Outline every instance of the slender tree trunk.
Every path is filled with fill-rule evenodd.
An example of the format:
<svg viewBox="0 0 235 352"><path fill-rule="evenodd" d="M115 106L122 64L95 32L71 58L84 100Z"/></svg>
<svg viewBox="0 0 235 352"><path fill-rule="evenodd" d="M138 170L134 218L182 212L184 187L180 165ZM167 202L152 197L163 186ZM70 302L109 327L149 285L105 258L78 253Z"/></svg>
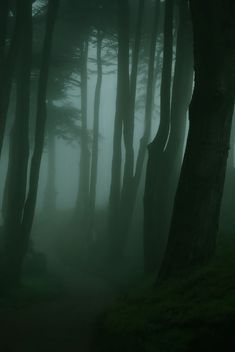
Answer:
<svg viewBox="0 0 235 352"><path fill-rule="evenodd" d="M55 165L56 161L55 154L55 143L56 139L55 134L55 124L52 115L48 120L47 128L48 142L48 154L47 175L47 184L45 190L45 196L44 211L46 212L55 210L56 206L56 195L57 193L55 185L55 172L56 174Z"/></svg>
<svg viewBox="0 0 235 352"><path fill-rule="evenodd" d="M151 39L149 55L148 73L147 86L146 98L145 113L145 127L143 136L141 140L137 159L135 175L134 180L136 185L135 190L135 195L136 197L137 190L141 177L144 161L146 154L147 146L150 138L151 128L151 124L153 108L154 98L153 91L154 93L154 87L156 83L154 78L155 76L155 56L157 39L159 27L160 11L160 1L156 0L155 5L155 14Z"/></svg>
<svg viewBox="0 0 235 352"><path fill-rule="evenodd" d="M235 28L235 3L230 0L211 1L190 0L192 14L194 37L195 86L189 112L190 126L185 154L175 201L167 248L160 273L160 279L165 279L192 267L203 263L209 259L214 252L218 230L220 209L224 183L234 103L235 91L235 75L234 60L235 44L234 40Z"/></svg>
<svg viewBox="0 0 235 352"><path fill-rule="evenodd" d="M146 105L145 112L145 125L144 132L143 136L141 140L137 158L135 173L131 178L128 184L125 197L123 197L123 202L121 210L121 219L119 223L120 250L124 250L128 237L132 221L138 189L141 178L147 147L149 141L151 129L152 111L154 97L153 94L155 81L154 80L154 71L155 57L156 45L159 27L160 1L157 0L155 6L155 13L149 51L148 80L147 81ZM143 9L141 4L139 10L143 14ZM132 104L132 108L135 108ZM135 88L132 87L131 90Z"/></svg>
<svg viewBox="0 0 235 352"><path fill-rule="evenodd" d="M21 45L17 70L17 92L16 115L12 132L11 145L11 160L9 160L7 202L6 217L4 227L4 255L1 275L1 279L7 284L15 283L19 278L20 266L21 226L21 222L26 193L28 160L29 152L29 111L30 89L31 56L32 52L32 6L30 1L24 0L18 9L19 13L19 20L22 29L20 35L21 41Z"/></svg>
<svg viewBox="0 0 235 352"><path fill-rule="evenodd" d="M0 57L0 156L1 152L3 143L6 122L9 103L11 90L11 86L13 74L16 66L19 51L21 43L22 23L22 5L20 0L17 1L17 5L15 26L13 36L11 41L9 50L6 53L5 46L6 26L7 16L9 7L9 3L7 0L2 3L3 9L1 15L0 22L2 19L2 31L0 41L1 50Z"/></svg>
<svg viewBox="0 0 235 352"><path fill-rule="evenodd" d="M9 0L4 0L6 1L2 1L0 5L0 71L2 72L3 65L5 60L6 48L6 42L7 26L9 11Z"/></svg>
<svg viewBox="0 0 235 352"><path fill-rule="evenodd" d="M124 215L126 211L125 207L126 208L130 208L127 203L130 198L131 189L131 185L133 180L134 166L134 150L133 145L134 129L135 107L137 80L138 71L139 55L141 36L143 18L145 6L145 0L139 0L138 9L138 16L136 26L135 40L134 45L132 61L132 67L130 81L130 97L129 102L127 108L129 111L124 122L124 127L125 157L124 172L122 192L122 204L121 208ZM126 44L129 47L128 41ZM129 79L127 83L129 85ZM130 64L127 62L128 66ZM126 20L129 21L129 19Z"/></svg>
<svg viewBox="0 0 235 352"><path fill-rule="evenodd" d="M158 215L156 208L157 192L157 182L162 182L162 180L159 176L161 168L161 162L163 157L164 149L166 145L170 128L170 116L171 94L172 57L173 47L173 0L166 0L165 7L164 38L164 44L163 63L161 87L161 103L160 122L157 134L153 141L148 147L149 153L147 168L144 201L144 265L146 273L152 273L156 271L157 262L156 253L157 244L156 229L156 221L163 221L160 218L156 219Z"/></svg>
<svg viewBox="0 0 235 352"><path fill-rule="evenodd" d="M118 67L117 88L116 111L114 128L113 149L112 171L111 178L111 183L109 203L109 221L108 225L110 245L110 253L114 253L116 245L119 241L118 236L119 236L119 232L116 227L117 221L117 214L119 214L121 197L121 164L122 154L121 150L122 128L123 122L125 127L124 136L125 146L127 142L127 131L126 126L129 112L129 33L129 4L124 0L119 0L118 17Z"/></svg>
<svg viewBox="0 0 235 352"><path fill-rule="evenodd" d="M90 174L90 159L89 142L87 124L87 85L88 79L87 68L88 54L89 42L88 38L83 41L80 49L81 55L81 118L82 122L81 131L80 154L79 186L78 190L77 207L79 223L79 226L82 232L83 241L87 241L88 225L87 213L89 202L89 196Z"/></svg>
<svg viewBox="0 0 235 352"><path fill-rule="evenodd" d="M60 1L58 0L50 0L48 4L48 9L46 29L43 47L43 52L39 79L37 103L37 110L35 134L35 140L34 149L31 162L28 196L25 205L21 230L21 258L23 259L26 253L28 245L32 227L35 212L40 168L43 151L45 130L47 115L47 110L46 103L48 79L49 75L50 59L52 47L52 43L55 24Z"/></svg>
<svg viewBox="0 0 235 352"><path fill-rule="evenodd" d="M90 232L91 240L94 240L93 236L95 228L95 214L96 192L97 183L98 161L98 153L99 131L99 124L100 102L101 95L102 75L102 56L101 58L102 50L102 43L103 35L99 29L97 32L97 78L95 94L94 109L93 137L92 152L91 174L90 193Z"/></svg>

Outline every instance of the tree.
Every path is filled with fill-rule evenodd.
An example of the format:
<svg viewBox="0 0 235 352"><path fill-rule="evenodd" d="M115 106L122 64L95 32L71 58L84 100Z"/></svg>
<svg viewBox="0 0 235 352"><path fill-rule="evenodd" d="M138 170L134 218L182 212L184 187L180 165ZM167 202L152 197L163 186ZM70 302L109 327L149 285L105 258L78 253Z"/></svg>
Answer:
<svg viewBox="0 0 235 352"><path fill-rule="evenodd" d="M116 227L116 218L120 211L121 191L121 163L122 155L121 146L123 127L127 131L126 126L129 116L130 111L129 100L130 95L129 84L129 6L128 2L124 0L120 0L118 4L118 68L117 87L116 110L114 129L113 146L112 174L111 181L109 204L109 216L108 223L110 247L110 251L111 255L118 253L117 248L119 241L119 232ZM125 136L124 138L126 146L128 137L126 136L126 132L124 132Z"/></svg>
<svg viewBox="0 0 235 352"><path fill-rule="evenodd" d="M20 249L21 245L21 222L26 194L28 160L29 152L29 112L30 90L31 57L32 55L32 6L31 1L26 0L17 4L17 9L19 24L21 45L19 51L17 70L17 91L16 112L15 119L11 134L10 157L8 169L7 191L6 212L6 216L4 226L4 256L2 266L1 279L9 284L17 281L20 271L21 253Z"/></svg>
<svg viewBox="0 0 235 352"><path fill-rule="evenodd" d="M97 79L95 92L94 109L93 135L92 152L91 174L90 187L90 205L89 203L90 211L90 234L92 240L93 236L92 232L94 231L95 213L96 191L97 181L98 159L98 152L99 130L99 121L100 99L101 94L102 76L102 47L103 33L99 28L97 31L97 58L96 56L97 64Z"/></svg>
<svg viewBox="0 0 235 352"><path fill-rule="evenodd" d="M32 46L32 8L31 1L25 0L21 7L22 44L20 62L17 83L17 99L16 116L12 134L11 149L11 158L9 167L8 178L7 210L4 230L5 234L4 259L1 276L5 285L11 286L17 284L20 278L23 260L27 251L35 210L40 166L44 142L44 134L46 118L46 96L49 66L50 53L52 44L52 37L59 0L50 0L48 7L48 14L47 25L43 48L42 64L41 65L38 90L37 109L35 136L35 142L31 165L29 181L29 189L26 196L27 175L29 148L29 109L30 81Z"/></svg>
<svg viewBox="0 0 235 352"><path fill-rule="evenodd" d="M156 216L158 216L156 209L157 191L158 182L162 182L163 180L159 180L158 173L160 173L162 160L170 129L170 122L171 118L170 114L171 96L172 59L173 53L173 0L166 0L165 7L164 32L164 43L163 62L161 86L161 97L160 124L156 135L152 143L148 147L148 162L147 166L144 199L144 265L146 273L152 273L156 271L156 253L155 253L157 245L156 228ZM158 220L161 221L160 217Z"/></svg>
<svg viewBox="0 0 235 352"><path fill-rule="evenodd" d="M6 45L7 33L7 27L9 16L10 3L7 0L2 2L0 10L1 15L0 20L1 25L0 32L1 32L0 39L0 155L1 155L6 123L11 90L12 81L15 68L16 68L16 57L18 57L20 48L20 39L22 31L22 15L21 6L23 6L19 0L17 1L16 6L15 22L13 34L10 43L8 50Z"/></svg>
<svg viewBox="0 0 235 352"><path fill-rule="evenodd" d="M88 98L87 93L88 74L87 65L88 59L89 41L89 37L87 34L82 40L80 44L80 63L81 91L81 126L80 149L79 179L77 202L77 207L76 212L78 212L79 226L82 232L82 237L85 243L87 240L88 226L87 211L89 203L89 197L90 175L90 160L89 139L87 123L87 100Z"/></svg>
<svg viewBox="0 0 235 352"><path fill-rule="evenodd" d="M188 3L182 0L178 5L178 21L175 64L174 75L171 93L172 96L170 104L170 116L171 124L167 143L159 161L157 174L155 177L155 203L154 207L155 215L154 219L155 223L154 228L156 243L154 256L156 261L156 266L155 270L159 269L167 239L172 211L172 205L179 176L179 173L182 162L186 127L186 118L192 90L193 70L193 58L192 37L191 22Z"/></svg>
<svg viewBox="0 0 235 352"><path fill-rule="evenodd" d="M155 75L155 57L157 38L159 33L160 11L160 1L155 1L154 14L149 50L148 61L148 72L146 92L145 115L145 123L143 135L141 139L137 157L136 166L131 165L131 158L126 158L125 163L130 164L129 166L132 171L128 178L126 176L126 183L125 180L125 172L124 175L122 197L122 203L120 212L119 227L119 241L120 245L119 251L123 252L127 241L131 226L136 202L136 199L140 182L146 155L147 146L150 138L151 130L152 114L153 110ZM138 63L137 58L133 57L133 61L131 85L131 110L130 114L135 114L135 105L136 83L136 78L138 77L133 78L137 72L136 73ZM142 20L144 3L142 1L139 5L138 26L141 26ZM140 28L137 27L136 32L136 38L137 46L139 46L140 34ZM134 122L134 117L133 115L132 128L132 143L133 145ZM160 69L157 65L156 70Z"/></svg>
<svg viewBox="0 0 235 352"><path fill-rule="evenodd" d="M126 208L129 208L128 204L128 200L130 196L131 186L134 170L134 150L133 146L134 130L135 108L138 72L139 56L141 37L143 18L145 7L145 0L140 0L138 4L138 10L134 41L134 46L132 52L132 63L130 79L129 86L129 112L126 116L124 122L124 130L125 156L124 171L122 193L121 201L122 203L121 208L123 213L125 213Z"/></svg>
<svg viewBox="0 0 235 352"><path fill-rule="evenodd" d="M175 199L167 249L160 272L159 279L165 279L192 267L205 263L214 253L218 231L220 209L224 183L234 103L235 91L234 51L235 47L234 37L235 33L235 3L231 0L206 1L198 0L190 0L193 26L195 73L195 85L189 111L189 119L190 123L186 149Z"/></svg>
<svg viewBox="0 0 235 352"><path fill-rule="evenodd" d="M36 118L35 137L35 141L30 170L29 187L27 198L25 204L21 229L21 256L23 260L27 250L33 222L36 205L39 176L41 160L43 152L45 129L47 116L47 108L46 103L48 79L49 75L50 59L52 47L53 36L56 19L59 6L61 0L50 0L48 4L48 9L46 29L43 46L43 52L38 85L37 110Z"/></svg>

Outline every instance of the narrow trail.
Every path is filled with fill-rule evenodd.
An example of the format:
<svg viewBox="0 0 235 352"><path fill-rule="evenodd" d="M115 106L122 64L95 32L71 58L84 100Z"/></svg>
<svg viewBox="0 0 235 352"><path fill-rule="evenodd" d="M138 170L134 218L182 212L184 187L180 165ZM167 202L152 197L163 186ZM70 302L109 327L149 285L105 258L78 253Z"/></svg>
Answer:
<svg viewBox="0 0 235 352"><path fill-rule="evenodd" d="M0 352L35 352L39 351L64 352L96 352L91 348L93 336L94 324L98 315L104 311L106 307L110 304L117 294L116 290L109 285L106 281L100 278L91 277L74 271L70 268L59 266L57 262L55 266L61 281L65 287L67 293L62 297L51 302L43 302L34 306L22 308L17 311L12 311L5 316L0 317L1 330L0 335Z"/></svg>

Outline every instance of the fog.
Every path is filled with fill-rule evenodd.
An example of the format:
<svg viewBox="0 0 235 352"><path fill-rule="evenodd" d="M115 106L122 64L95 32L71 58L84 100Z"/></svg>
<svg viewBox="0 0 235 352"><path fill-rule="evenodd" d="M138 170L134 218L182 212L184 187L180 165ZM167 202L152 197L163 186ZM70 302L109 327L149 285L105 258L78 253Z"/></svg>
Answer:
<svg viewBox="0 0 235 352"><path fill-rule="evenodd" d="M214 282L222 266L214 264L223 250L223 240L229 245L234 233L235 145L233 79L234 51L228 46L232 25L227 9L216 3L214 12L207 8L210 20L200 14L204 7L195 1L153 0L44 0L24 1L13 0L0 3L0 290L0 310L5 320L3 347L2 351L125 351L173 351L161 344L162 329L172 332L165 317L169 315L169 321L184 325L191 313L182 308L187 319L179 322L172 314L181 310L177 297L189 299L188 308L201 303L193 302L195 284L210 272ZM224 17L230 25L222 31ZM194 346L193 336L188 346ZM12 330L15 342L9 337Z"/></svg>

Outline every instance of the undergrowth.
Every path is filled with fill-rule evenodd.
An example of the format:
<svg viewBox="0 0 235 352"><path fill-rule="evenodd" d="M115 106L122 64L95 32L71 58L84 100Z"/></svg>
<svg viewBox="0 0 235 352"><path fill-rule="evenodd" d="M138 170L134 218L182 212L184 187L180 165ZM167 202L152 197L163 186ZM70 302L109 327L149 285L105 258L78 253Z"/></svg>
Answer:
<svg viewBox="0 0 235 352"><path fill-rule="evenodd" d="M233 330L235 326L235 243L233 236L221 236L218 242L218 247L215 257L204 267L191 273L183 278L169 280L159 286L155 285L156 277L151 278L127 294L120 297L97 323L96 351L127 351L131 350L143 352L166 352L215 351L226 350L230 343L235 343Z"/></svg>

